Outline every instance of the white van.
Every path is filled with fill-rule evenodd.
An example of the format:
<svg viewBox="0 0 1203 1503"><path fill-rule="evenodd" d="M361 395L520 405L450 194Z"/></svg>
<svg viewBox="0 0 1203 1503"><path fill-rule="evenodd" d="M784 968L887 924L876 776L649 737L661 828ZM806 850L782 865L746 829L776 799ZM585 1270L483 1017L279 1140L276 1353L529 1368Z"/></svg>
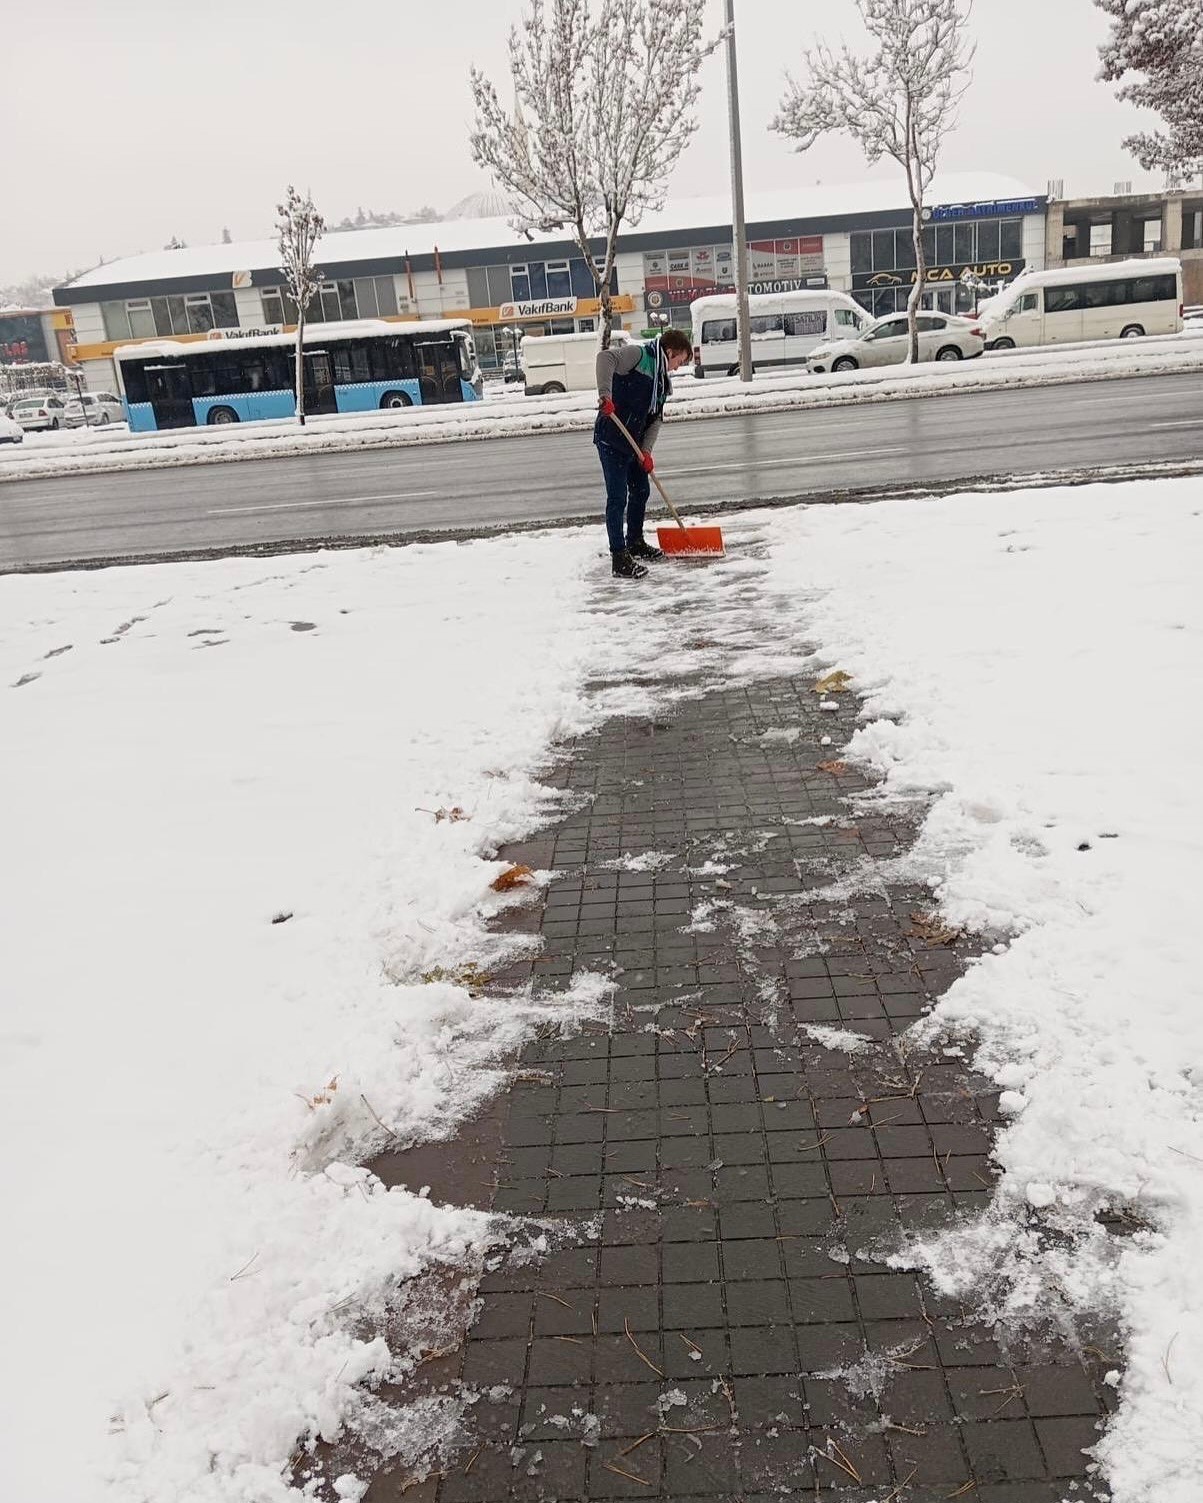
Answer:
<svg viewBox="0 0 1203 1503"><path fill-rule="evenodd" d="M530 395L556 394L563 392L596 389L596 357L601 344L599 331L572 334L524 337L521 343L520 362L525 375L525 394ZM616 327L611 333L611 345L628 342L630 335Z"/></svg>
<svg viewBox="0 0 1203 1503"><path fill-rule="evenodd" d="M1006 289L979 305L978 318L990 349L1180 333L1184 325L1181 262L1173 258L1147 258L1021 273Z"/></svg>
<svg viewBox="0 0 1203 1503"><path fill-rule="evenodd" d="M790 292L752 295L748 297L753 369L805 364L812 349L822 341L856 336L872 322L871 316L847 294L830 290L802 290ZM738 374L737 298L734 293L709 295L691 303L694 374L698 379L708 374Z"/></svg>

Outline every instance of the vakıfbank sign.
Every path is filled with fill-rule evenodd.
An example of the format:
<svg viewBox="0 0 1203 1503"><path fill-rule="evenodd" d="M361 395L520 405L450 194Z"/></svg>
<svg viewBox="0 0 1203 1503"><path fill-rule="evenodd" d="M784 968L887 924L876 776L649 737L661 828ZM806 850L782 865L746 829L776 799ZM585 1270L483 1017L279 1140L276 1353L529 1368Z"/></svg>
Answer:
<svg viewBox="0 0 1203 1503"><path fill-rule="evenodd" d="M499 321L517 320L537 318L573 316L577 312L578 299L573 297L502 303L499 308Z"/></svg>

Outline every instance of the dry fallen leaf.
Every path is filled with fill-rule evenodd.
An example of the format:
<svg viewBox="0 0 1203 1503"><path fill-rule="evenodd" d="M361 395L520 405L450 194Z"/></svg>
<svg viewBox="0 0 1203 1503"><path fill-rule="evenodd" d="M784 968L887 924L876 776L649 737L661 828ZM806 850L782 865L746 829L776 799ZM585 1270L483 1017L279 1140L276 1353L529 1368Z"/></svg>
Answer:
<svg viewBox="0 0 1203 1503"><path fill-rule="evenodd" d="M522 864L516 864L509 867L495 878L490 885L495 892L507 892L519 886L526 885L533 881L534 873L530 867Z"/></svg>
<svg viewBox="0 0 1203 1503"><path fill-rule="evenodd" d="M946 925L935 913L924 913L916 911L911 914L912 926L908 933L923 940L932 945L952 945L961 936L962 930Z"/></svg>
<svg viewBox="0 0 1203 1503"><path fill-rule="evenodd" d="M826 760L817 763L817 769L835 775L840 775L848 771L848 767L845 761L838 760Z"/></svg>
<svg viewBox="0 0 1203 1503"><path fill-rule="evenodd" d="M852 681L849 674L842 670L835 670L817 681L813 687L814 692L822 694L840 692L846 690Z"/></svg>

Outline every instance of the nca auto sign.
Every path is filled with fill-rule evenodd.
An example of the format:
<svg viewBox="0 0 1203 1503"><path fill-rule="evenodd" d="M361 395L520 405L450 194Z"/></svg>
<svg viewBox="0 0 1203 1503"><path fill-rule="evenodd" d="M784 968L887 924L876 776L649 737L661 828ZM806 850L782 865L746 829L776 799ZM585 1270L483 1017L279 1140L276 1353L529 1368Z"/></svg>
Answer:
<svg viewBox="0 0 1203 1503"><path fill-rule="evenodd" d="M499 317L501 321L526 319L530 318L571 316L576 312L578 299L573 297L503 303L499 308Z"/></svg>

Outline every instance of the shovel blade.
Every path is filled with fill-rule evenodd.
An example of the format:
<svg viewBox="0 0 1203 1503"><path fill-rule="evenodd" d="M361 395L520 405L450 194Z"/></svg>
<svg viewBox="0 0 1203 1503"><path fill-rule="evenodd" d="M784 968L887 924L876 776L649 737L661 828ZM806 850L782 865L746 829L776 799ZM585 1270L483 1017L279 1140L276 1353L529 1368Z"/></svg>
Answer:
<svg viewBox="0 0 1203 1503"><path fill-rule="evenodd" d="M657 528L658 547L668 556L685 556L720 557L726 555L721 529L716 526L692 526L683 528L673 525L665 525Z"/></svg>

